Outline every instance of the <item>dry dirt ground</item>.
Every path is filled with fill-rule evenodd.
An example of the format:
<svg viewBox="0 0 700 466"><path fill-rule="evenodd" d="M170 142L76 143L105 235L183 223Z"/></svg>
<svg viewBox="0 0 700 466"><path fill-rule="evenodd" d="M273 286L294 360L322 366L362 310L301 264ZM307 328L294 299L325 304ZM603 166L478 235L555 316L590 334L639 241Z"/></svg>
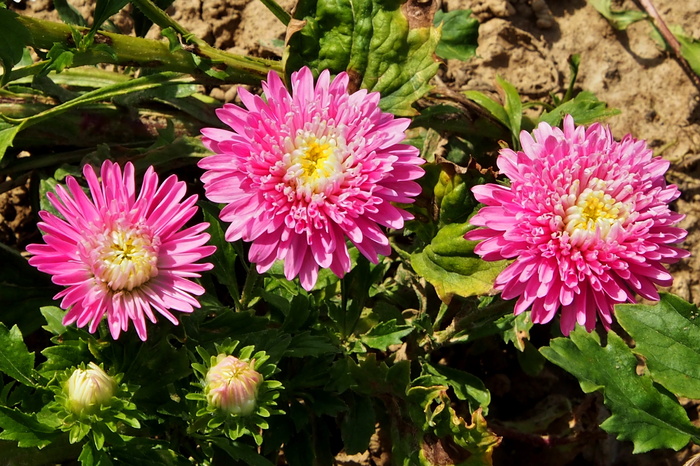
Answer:
<svg viewBox="0 0 700 466"><path fill-rule="evenodd" d="M493 92L497 74L513 83L526 100L540 100L552 93L561 93L569 79L568 57L574 53L582 56L577 88L592 92L622 113L607 120L619 138L628 133L647 140L656 153L673 162L667 178L684 192L674 206L687 216L681 225L690 231L685 246L694 254L673 268L675 281L671 291L696 304L700 304L700 283L697 272L700 268L700 231L696 226L700 212L700 93L678 63L650 37L651 25L643 22L633 24L625 31L616 31L584 0L443 0L445 10L472 9L480 21L478 57L466 63L451 60L440 70L440 79L454 90L477 90ZM269 56L277 52L273 41L284 37L284 27L257 0L176 0L169 12L192 32L219 47L234 52ZM563 458L554 459L541 452L541 461L506 455L506 443L499 464L540 464L680 465L692 455L690 448L678 453L666 452L631 457L628 450L599 442L596 451L569 463ZM687 35L700 39L700 0L652 0L667 24L682 27ZM14 236L21 235L25 213L23 188L0 195L0 241L23 246ZM22 1L17 6L27 14L56 19L50 0ZM377 455L346 458L342 464L377 464ZM213 89L212 95L226 101L235 99L235 87ZM70 0L84 15L89 16L94 3L88 0ZM641 9L634 1L614 1L614 9ZM131 27L127 15L119 15L114 22L125 30ZM693 403L687 405L693 419L698 417ZM279 2L289 10L294 0ZM154 28L148 35L154 37L159 33Z"/></svg>

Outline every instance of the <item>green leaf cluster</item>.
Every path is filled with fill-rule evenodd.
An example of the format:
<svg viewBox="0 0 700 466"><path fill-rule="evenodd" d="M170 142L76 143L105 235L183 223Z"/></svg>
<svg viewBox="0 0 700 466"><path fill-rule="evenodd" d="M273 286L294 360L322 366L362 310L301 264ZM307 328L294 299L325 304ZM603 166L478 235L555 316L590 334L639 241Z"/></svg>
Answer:
<svg viewBox="0 0 700 466"><path fill-rule="evenodd" d="M411 105L430 90L428 82L437 72L438 65L433 56L440 38L440 31L433 26L434 2L420 3L409 0L405 2L370 0L302 0L297 5L294 16L298 29L290 36L285 54L285 70L289 73L306 65L317 71L328 69L335 74L346 70L350 77L350 86L353 91L361 88L381 93L380 107L385 111L400 115L411 115L416 113Z"/></svg>
<svg viewBox="0 0 700 466"><path fill-rule="evenodd" d="M633 441L635 453L645 452L653 449L668 448L678 450L686 445L690 440L697 441L700 430L691 423L685 411L674 395L664 389L648 374L639 374L637 358L624 341L612 331L607 334L607 344L603 346L595 333L590 334L578 327L568 338L553 339L549 346L540 349L545 358L576 376L584 392L602 391L605 403L613 414L600 425L603 429L616 435L619 439Z"/></svg>

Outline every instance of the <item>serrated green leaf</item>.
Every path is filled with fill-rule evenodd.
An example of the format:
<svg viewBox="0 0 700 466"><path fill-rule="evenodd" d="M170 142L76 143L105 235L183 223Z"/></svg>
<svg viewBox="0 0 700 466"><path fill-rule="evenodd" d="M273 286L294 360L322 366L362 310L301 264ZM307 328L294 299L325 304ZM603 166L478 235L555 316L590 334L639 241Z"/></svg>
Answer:
<svg viewBox="0 0 700 466"><path fill-rule="evenodd" d="M674 394L694 399L700 399L700 310L695 306L674 295L662 294L659 302L653 305L629 304L616 306L615 312L618 322L634 338L636 345L633 351L644 356L652 378L663 385Z"/></svg>
<svg viewBox="0 0 700 466"><path fill-rule="evenodd" d="M589 0L589 2L601 15L607 19L611 26L618 30L625 30L629 25L641 20L647 19L648 15L644 12L633 10L611 10L611 0Z"/></svg>
<svg viewBox="0 0 700 466"><path fill-rule="evenodd" d="M490 262L484 261L473 252L476 242L464 240L464 234L474 227L467 222L462 224L450 224L440 229L430 244L420 252L411 255L411 263L415 271L433 285L441 299L447 300L454 294L465 297L486 294L491 291L495 279L509 261L498 261Z"/></svg>
<svg viewBox="0 0 700 466"><path fill-rule="evenodd" d="M471 15L471 10L456 10L445 13L441 10L438 10L435 15L434 22L435 26L442 24L441 37L436 49L436 54L443 59L456 59L465 61L476 55L479 21Z"/></svg>
<svg viewBox="0 0 700 466"><path fill-rule="evenodd" d="M25 385L32 387L35 385L32 375L34 364L34 353L29 352L23 340L22 334L16 325L8 330L4 324L0 323L0 349L0 371L6 374Z"/></svg>
<svg viewBox="0 0 700 466"><path fill-rule="evenodd" d="M482 380L475 376L466 372L445 366L428 364L427 362L423 362L422 367L424 373L439 377L434 382L452 387L458 399L468 401L472 412L481 407L484 414L488 414L488 406L491 400L490 393L486 388Z"/></svg>
<svg viewBox="0 0 700 466"><path fill-rule="evenodd" d="M47 359L38 369L40 373L50 379L56 371L60 371L75 367L90 359L90 353L86 344L79 340L69 340L58 345L46 347L41 353Z"/></svg>
<svg viewBox="0 0 700 466"><path fill-rule="evenodd" d="M0 439L17 441L19 446L24 448L31 447L43 447L49 444L57 436L52 427L40 423L33 417L17 410L8 408L4 406L0 406L0 428L2 428L2 432L0 432Z"/></svg>
<svg viewBox="0 0 700 466"><path fill-rule="evenodd" d="M58 13L60 18L64 23L83 27L87 26L87 22L83 16L70 4L65 0L53 0L53 4L55 8Z"/></svg>
<svg viewBox="0 0 700 466"><path fill-rule="evenodd" d="M65 313L61 308L54 306L45 306L39 309L44 318L46 319L47 325L42 327L47 331L55 335L59 335L65 332L66 327L62 324L63 317Z"/></svg>
<svg viewBox="0 0 700 466"><path fill-rule="evenodd" d="M437 73L438 65L433 56L440 36L440 31L432 26L434 10L421 11L413 15L410 23L406 16L401 2L385 2L378 0L302 0L296 5L294 18L304 26L291 36L285 56L285 69L289 73L306 65L317 71L328 69L333 73L348 71L351 77L350 89L362 88L382 93L380 107L385 111L400 115L416 114L411 105L431 88L427 82Z"/></svg>
<svg viewBox="0 0 700 466"><path fill-rule="evenodd" d="M2 8L0 11L0 31L3 31L0 35L0 60L3 70L2 78L0 85L5 85L12 69L22 58L25 46L32 40L29 32L25 26L18 20L18 16L15 12Z"/></svg>
<svg viewBox="0 0 700 466"><path fill-rule="evenodd" d="M522 313L514 318L512 322L512 326L503 331L503 341L507 343L511 342L520 352L524 352L526 343L529 338L529 330L533 327L533 322L531 321L529 313Z"/></svg>
<svg viewBox="0 0 700 466"><path fill-rule="evenodd" d="M108 20L112 16L120 11L129 1L127 0L97 0L94 15L94 23L92 29L96 30L100 28L104 22Z"/></svg>
<svg viewBox="0 0 700 466"><path fill-rule="evenodd" d="M589 124L621 113L618 109L608 108L606 103L601 101L592 93L587 91L582 91L573 99L565 102L548 112L543 113L540 117L538 121L546 122L552 126L559 126L565 115L569 114L573 117L575 122L580 125Z"/></svg>
<svg viewBox="0 0 700 466"><path fill-rule="evenodd" d="M686 413L675 397L655 384L649 375L636 375L637 359L631 350L616 333L609 331L607 345L602 347L596 333L590 334L578 326L567 338L558 338L551 341L550 346L539 349L545 358L576 376L584 392L602 391L605 403L613 414L600 425L604 430L616 434L618 439L633 441L635 454L659 448L670 448L678 450L686 445L692 437L697 441L700 430L690 422Z"/></svg>
<svg viewBox="0 0 700 466"><path fill-rule="evenodd" d="M384 351L390 346L402 343L402 338L414 331L414 327L407 325L397 325L395 318L386 322L382 322L374 326L366 333L361 336L361 341L366 345L372 348Z"/></svg>

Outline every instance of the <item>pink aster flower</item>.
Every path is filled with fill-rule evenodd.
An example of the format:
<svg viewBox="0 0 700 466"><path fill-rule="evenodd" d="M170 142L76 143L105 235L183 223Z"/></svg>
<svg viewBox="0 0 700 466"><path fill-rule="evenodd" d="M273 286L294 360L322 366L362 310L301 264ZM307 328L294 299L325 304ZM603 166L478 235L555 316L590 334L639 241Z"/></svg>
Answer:
<svg viewBox="0 0 700 466"><path fill-rule="evenodd" d="M687 231L673 226L685 216L670 211L668 204L680 195L676 185L667 185L663 177L670 163L662 158L654 158L643 140L637 140L629 135L619 142L613 139L609 129L596 123L588 128L574 126L573 117L566 115L562 130L541 122L532 134L521 132L522 151L501 150L497 166L511 181L510 187L493 184L477 186L472 189L477 199L486 205L470 220L473 225L487 228L469 231L464 238L471 240L484 240L474 248L487 261L516 258L496 279L495 288L501 291L504 299L519 298L515 306L515 315L531 309L533 323L546 323L561 311L560 329L566 336L578 323L590 331L594 329L598 315L606 329L610 327L614 304L633 301L636 294L651 300L660 299L655 285L670 286L673 278L663 266L688 256L687 251L671 246L685 239Z"/></svg>
<svg viewBox="0 0 700 466"><path fill-rule="evenodd" d="M133 164L126 163L123 174L118 164L106 160L101 167L101 183L90 165L82 169L90 191L89 198L73 177L67 177L67 189L57 186L55 195L49 192L48 199L62 217L41 210L39 228L43 231L45 244L28 245L27 251L34 255L28 261L41 271L52 275L53 282L67 287L54 297L62 298L61 306L68 311L62 322L66 325L76 322L79 328L89 324L89 331L94 332L105 313L111 334L116 339L133 322L139 337L146 341L145 317L155 324L155 311L175 324L177 320L170 310L189 313L200 304L192 295L202 295L204 288L188 279L199 276L198 272L211 269L212 264L195 262L214 253L215 247L205 245L210 236L203 232L209 224L203 223L182 229L197 211L195 195L183 200L186 190L185 183L170 175L159 187L158 177L151 166L145 174L140 192L136 195Z"/></svg>
<svg viewBox="0 0 700 466"><path fill-rule="evenodd" d="M311 70L305 68L291 75L292 95L284 86L277 74L271 73L262 85L267 100L241 89L239 95L247 109L228 104L216 112L219 118L234 131L208 128L202 130L204 145L216 154L202 159L198 165L206 171L202 177L207 197L214 202L228 204L221 210L220 219L231 223L226 232L226 240L252 242L248 256L261 273L267 271L277 259L284 259L284 274L290 280L299 275L303 288L310 290L316 282L319 267L328 268L341 277L351 266L346 237L370 260L377 263L379 254L388 255L391 251L387 237L380 226L398 229L413 216L391 203L411 203L421 188L414 180L423 175L418 149L402 143L410 120L397 118L378 109L379 94L361 90L348 95L348 74L340 73L331 83L329 71L322 72L315 86Z"/></svg>

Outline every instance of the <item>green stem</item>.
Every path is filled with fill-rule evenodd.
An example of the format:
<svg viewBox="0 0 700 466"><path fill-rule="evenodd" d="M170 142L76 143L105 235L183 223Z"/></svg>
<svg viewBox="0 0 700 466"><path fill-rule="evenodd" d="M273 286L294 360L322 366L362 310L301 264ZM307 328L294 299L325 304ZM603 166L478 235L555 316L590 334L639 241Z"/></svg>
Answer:
<svg viewBox="0 0 700 466"><path fill-rule="evenodd" d="M112 49L113 54L97 49L90 49L80 52L74 52L72 67L105 63L127 66L149 67L161 71L171 71L190 74L198 78L204 77L204 72L197 64L206 61L217 66L216 70L222 72L221 78L224 82L254 84L258 84L270 70L281 72L281 62L232 54L216 49L191 36L187 39L196 45L195 50L191 52L181 49L170 51L169 43L101 31L95 35L95 43L107 44ZM19 15L18 21L26 27L31 35L30 46L39 49L48 50L56 43L60 43L69 49L75 48L74 44L71 27L86 35L90 29L72 27L61 23L51 22ZM11 80L26 76L28 70L18 69L11 74Z"/></svg>
<svg viewBox="0 0 700 466"><path fill-rule="evenodd" d="M214 63L219 63L234 67L243 66L248 67L265 74L271 70L281 73L281 68L280 63L267 60L265 65L257 67L252 58L243 56L239 56L227 53L213 47L191 33L161 9L151 0L133 0L132 3L138 7L148 18L163 29L170 28L182 36L186 42L195 46L194 54L204 58L208 58ZM264 61L261 59L255 59L259 61Z"/></svg>
<svg viewBox="0 0 700 466"><path fill-rule="evenodd" d="M287 27L291 19L291 15L286 11L274 0L261 0L264 5Z"/></svg>
<svg viewBox="0 0 700 466"><path fill-rule="evenodd" d="M191 35L187 30L150 0L132 0L132 4L139 8L143 14L155 24L162 28L162 29L171 28L180 35L187 37L191 43L202 42L199 39Z"/></svg>

